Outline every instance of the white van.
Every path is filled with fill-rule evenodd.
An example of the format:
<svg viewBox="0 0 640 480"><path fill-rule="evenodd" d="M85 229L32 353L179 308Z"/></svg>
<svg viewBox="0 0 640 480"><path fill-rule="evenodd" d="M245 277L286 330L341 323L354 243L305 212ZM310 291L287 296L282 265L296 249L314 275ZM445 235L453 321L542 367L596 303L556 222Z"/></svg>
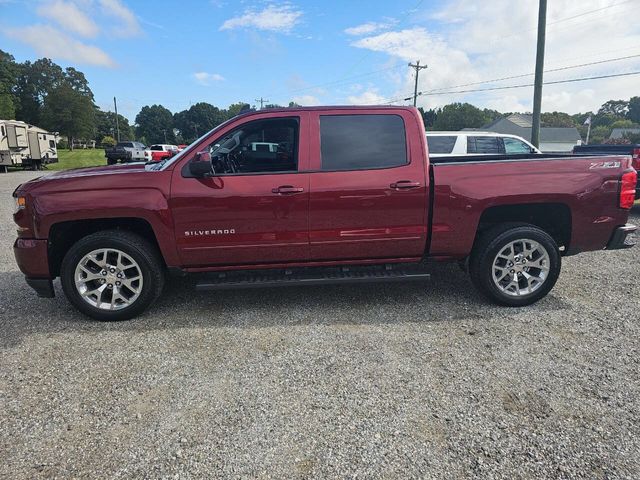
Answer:
<svg viewBox="0 0 640 480"><path fill-rule="evenodd" d="M494 155L541 154L541 151L522 138L514 135L475 131L431 131L426 133L429 153L429 157L434 157L486 155Z"/></svg>

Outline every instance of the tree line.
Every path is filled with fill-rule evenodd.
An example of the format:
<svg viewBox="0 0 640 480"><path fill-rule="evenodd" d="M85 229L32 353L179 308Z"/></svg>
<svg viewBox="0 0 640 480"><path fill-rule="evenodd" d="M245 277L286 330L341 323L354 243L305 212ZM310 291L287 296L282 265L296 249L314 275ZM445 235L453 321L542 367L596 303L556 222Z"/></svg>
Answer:
<svg viewBox="0 0 640 480"><path fill-rule="evenodd" d="M99 144L112 144L116 135L116 113L101 110L95 103L93 93L83 73L71 67L64 69L47 58L18 63L12 55L0 49L0 119L13 119L22 121L59 133L68 138L68 146L72 148L74 139L94 140ZM231 105L225 110L204 102L200 102L183 111L174 114L161 105L144 106L135 118L135 125L131 125L126 117L117 114L121 140L139 140L146 144L161 143L189 143L202 134L239 113L247 105L240 102Z"/></svg>
<svg viewBox="0 0 640 480"><path fill-rule="evenodd" d="M609 100L602 105L597 112L589 112L574 114L554 111L541 114L541 127L576 127L584 140L586 138L588 127L585 123L587 119L591 119L590 143L600 143L608 141L610 134L614 128L622 128L627 129L640 128L640 96L635 96L627 100ZM420 109L427 129L439 131L445 130L460 130L464 128L481 128L497 119L514 112L504 113L488 109L481 109L468 103L452 103L439 108L430 110ZM627 133L623 141L634 143L640 143L640 134Z"/></svg>
<svg viewBox="0 0 640 480"><path fill-rule="evenodd" d="M101 110L94 102L94 95L83 73L71 67L63 68L46 58L18 63L11 54L0 50L0 118L21 120L61 134L69 139L69 147L73 146L73 139L93 139L99 144L114 143L116 119L115 113ZM236 115L249 105L239 101L223 109L206 102L199 102L182 111L173 113L163 105L157 104L143 107L135 118L135 125L131 125L126 117L117 115L121 140L138 140L146 144L162 143L189 144L201 135ZM587 130L585 119L591 118L590 143L599 143L607 140L613 128L640 128L640 96L635 96L627 100L610 100L604 103L597 112L588 112L571 115L563 112L549 112L541 114L542 127L577 127L584 140ZM481 109L468 103L452 103L436 109L420 109L426 126L428 130L459 130L463 128L480 128L506 114L490 109ZM626 141L640 142L640 136L627 135ZM276 108L282 106L271 104L264 108ZM290 101L289 107L299 106Z"/></svg>

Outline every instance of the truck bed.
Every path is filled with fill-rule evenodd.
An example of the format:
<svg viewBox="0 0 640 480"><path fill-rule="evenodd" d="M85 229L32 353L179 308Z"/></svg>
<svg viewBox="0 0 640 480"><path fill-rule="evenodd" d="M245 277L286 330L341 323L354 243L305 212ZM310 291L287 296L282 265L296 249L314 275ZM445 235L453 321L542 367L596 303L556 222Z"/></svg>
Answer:
<svg viewBox="0 0 640 480"><path fill-rule="evenodd" d="M458 158L451 157L434 160L430 168L433 187L430 256L446 258L464 258L472 248L476 232L483 220L482 216L490 215L491 209L499 209L501 205L517 205L556 204L561 208L551 215L558 215L558 211L566 211L570 234L564 254L574 254L583 251L604 248L609 240L613 227L626 224L628 211L618 208L618 182L622 171L630 168L630 157L602 156L598 157L567 155L524 155L520 156L491 156Z"/></svg>

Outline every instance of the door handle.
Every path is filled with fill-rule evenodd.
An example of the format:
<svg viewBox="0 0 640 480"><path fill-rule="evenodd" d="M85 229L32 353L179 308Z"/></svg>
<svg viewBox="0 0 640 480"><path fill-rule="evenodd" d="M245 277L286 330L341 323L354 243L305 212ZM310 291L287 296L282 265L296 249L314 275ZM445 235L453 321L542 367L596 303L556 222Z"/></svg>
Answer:
<svg viewBox="0 0 640 480"><path fill-rule="evenodd" d="M402 190L418 188L421 186L421 183L407 180L401 180L394 183L390 184L390 188L398 190Z"/></svg>
<svg viewBox="0 0 640 480"><path fill-rule="evenodd" d="M304 192L304 188L300 187L295 187L288 185L283 185L285 186L280 186L272 189L272 193L277 194L291 194L300 193Z"/></svg>

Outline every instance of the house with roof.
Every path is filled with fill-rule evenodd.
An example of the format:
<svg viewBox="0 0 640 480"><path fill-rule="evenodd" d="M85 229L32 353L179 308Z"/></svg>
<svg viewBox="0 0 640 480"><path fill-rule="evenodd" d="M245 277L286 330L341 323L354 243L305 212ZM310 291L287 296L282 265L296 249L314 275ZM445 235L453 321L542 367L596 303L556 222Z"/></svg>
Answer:
<svg viewBox="0 0 640 480"><path fill-rule="evenodd" d="M614 128L611 133L609 137L609 139L615 140L622 139L625 135L630 134L635 135L640 134L640 128Z"/></svg>
<svg viewBox="0 0 640 480"><path fill-rule="evenodd" d="M582 139L576 127L540 127L540 144L539 149L543 152L571 152L574 146L582 143ZM480 130L506 134L516 135L530 142L531 142L532 122L532 114L525 114L515 113L498 119L483 127Z"/></svg>

